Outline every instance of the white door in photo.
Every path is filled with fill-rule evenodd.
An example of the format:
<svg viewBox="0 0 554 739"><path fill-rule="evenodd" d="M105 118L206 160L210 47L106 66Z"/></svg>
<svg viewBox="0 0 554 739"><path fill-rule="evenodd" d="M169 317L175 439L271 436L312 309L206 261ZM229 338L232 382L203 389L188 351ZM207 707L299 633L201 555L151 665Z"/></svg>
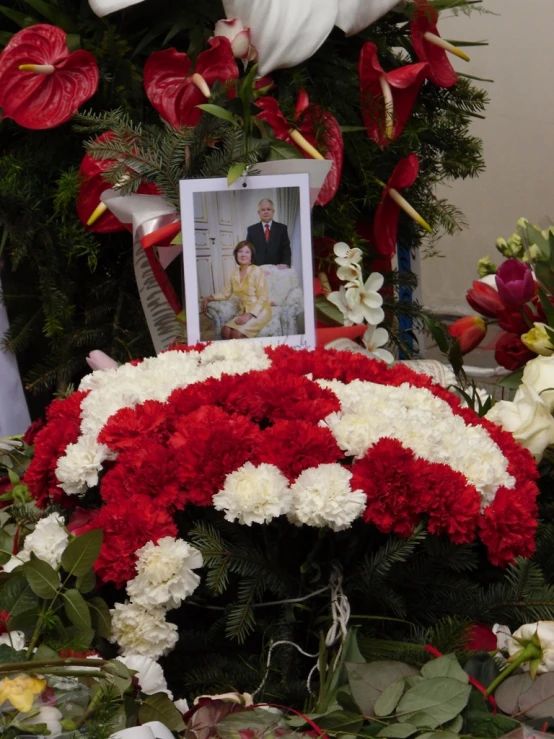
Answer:
<svg viewBox="0 0 554 739"><path fill-rule="evenodd" d="M222 290L235 265L233 250L242 237L237 209L231 192L200 192L194 194L195 232L195 240L198 281L198 298L200 303L202 298Z"/></svg>

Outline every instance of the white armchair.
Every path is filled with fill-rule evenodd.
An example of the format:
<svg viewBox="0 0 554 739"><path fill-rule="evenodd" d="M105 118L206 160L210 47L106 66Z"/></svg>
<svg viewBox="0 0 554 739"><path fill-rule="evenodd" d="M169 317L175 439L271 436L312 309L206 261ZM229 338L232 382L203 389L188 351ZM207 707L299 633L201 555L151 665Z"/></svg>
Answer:
<svg viewBox="0 0 554 739"><path fill-rule="evenodd" d="M272 304L272 318L260 332L259 337L286 336L304 333L304 299L295 270L291 268L280 269L275 265L263 265L268 285L269 299ZM233 294L229 300L208 302L206 314L213 324L216 340L221 339L222 326L239 312L239 300Z"/></svg>

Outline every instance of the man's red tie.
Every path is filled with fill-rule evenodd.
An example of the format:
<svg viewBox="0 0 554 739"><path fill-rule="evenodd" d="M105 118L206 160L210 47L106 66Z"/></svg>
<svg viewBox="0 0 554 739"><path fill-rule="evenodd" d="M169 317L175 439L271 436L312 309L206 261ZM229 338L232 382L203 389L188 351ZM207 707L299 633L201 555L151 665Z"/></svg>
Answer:
<svg viewBox="0 0 554 739"><path fill-rule="evenodd" d="M267 243L269 241L270 233L270 226L267 222L265 225L265 239Z"/></svg>

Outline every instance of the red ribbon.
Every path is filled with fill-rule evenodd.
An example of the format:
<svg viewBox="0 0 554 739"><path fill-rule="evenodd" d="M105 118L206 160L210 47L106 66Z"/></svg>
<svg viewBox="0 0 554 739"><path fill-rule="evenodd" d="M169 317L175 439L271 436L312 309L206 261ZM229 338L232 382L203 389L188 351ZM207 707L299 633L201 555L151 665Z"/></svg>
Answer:
<svg viewBox="0 0 554 739"><path fill-rule="evenodd" d="M468 675L469 682L486 697L486 699L490 702L493 709L492 714L496 715L498 708L495 698L491 695L487 695L486 688L475 678L470 675ZM444 656L441 652L428 643L425 648L429 653L438 658Z"/></svg>
<svg viewBox="0 0 554 739"><path fill-rule="evenodd" d="M148 234L141 238L141 244L145 251L150 266L154 276L158 284L175 315L179 315L182 310L182 305L165 271L162 267L153 250L153 246L161 247L170 246L172 239L181 231L181 225L180 220L176 222L163 226Z"/></svg>

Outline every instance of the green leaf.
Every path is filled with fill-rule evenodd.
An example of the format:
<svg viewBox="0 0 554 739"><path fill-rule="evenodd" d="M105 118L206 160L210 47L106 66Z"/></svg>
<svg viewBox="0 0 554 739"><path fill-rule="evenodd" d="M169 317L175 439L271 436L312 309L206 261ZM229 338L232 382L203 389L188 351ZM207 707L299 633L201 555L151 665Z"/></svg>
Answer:
<svg viewBox="0 0 554 739"><path fill-rule="evenodd" d="M61 585L59 574L47 563L37 558L33 552L29 561L23 565L23 573L27 580L32 591L39 597L49 600L55 598Z"/></svg>
<svg viewBox="0 0 554 739"><path fill-rule="evenodd" d="M60 11L43 0L24 0L24 2L54 25L63 29L64 31L73 33L77 32L77 27L73 22L71 18Z"/></svg>
<svg viewBox="0 0 554 739"><path fill-rule="evenodd" d="M87 604L82 595L75 589L70 589L63 593L64 601L64 609L69 621L79 628L86 629L91 629L91 618Z"/></svg>
<svg viewBox="0 0 554 739"><path fill-rule="evenodd" d="M468 675L472 676L483 685L490 685L499 673L499 667L493 657L486 653L481 653L473 656L465 663L464 668ZM482 710L487 710L485 701L481 699ZM469 704L475 699L473 693Z"/></svg>
<svg viewBox="0 0 554 739"><path fill-rule="evenodd" d="M299 151L296 147L289 143L278 139L269 139L270 147L270 154L267 161L273 161L277 160L302 158L302 157Z"/></svg>
<svg viewBox="0 0 554 739"><path fill-rule="evenodd" d="M418 670L412 666L405 663L393 661L376 661L368 664L345 663L350 687L353 696L362 714L367 715L372 715L374 711L374 705L386 688L400 678L411 675L419 675Z"/></svg>
<svg viewBox="0 0 554 739"><path fill-rule="evenodd" d="M0 647L0 664L4 664L12 662L21 662L25 661L25 650L16 651L10 646L3 643Z"/></svg>
<svg viewBox="0 0 554 739"><path fill-rule="evenodd" d="M526 233L527 239L530 245L536 245L540 252L542 260L548 261L551 255L549 242L543 237L542 232L531 224L527 222L526 229Z"/></svg>
<svg viewBox="0 0 554 739"><path fill-rule="evenodd" d="M14 470L10 469L8 469L8 475L10 482L12 485L16 485L20 483L20 478Z"/></svg>
<svg viewBox="0 0 554 739"><path fill-rule="evenodd" d="M96 576L93 570L89 570L86 574L82 576L77 578L75 585L81 594L85 594L91 592L94 588L96 584Z"/></svg>
<svg viewBox="0 0 554 739"><path fill-rule="evenodd" d="M348 125L346 126L340 126L340 129L342 133L350 133L354 132L367 131L367 128L364 126Z"/></svg>
<svg viewBox="0 0 554 739"><path fill-rule="evenodd" d="M527 717L534 719L541 719L554 716L554 673L545 673L535 679L529 689L521 693L518 700L518 710L524 712Z"/></svg>
<svg viewBox="0 0 554 739"><path fill-rule="evenodd" d="M239 731L247 729L253 730L256 737L267 737L267 739L272 736L272 732L278 722L278 718L262 708L254 708L251 710L228 714L218 721L217 726L217 733L218 739L236 739L240 736ZM305 725L305 721L301 719L298 727Z"/></svg>
<svg viewBox="0 0 554 739"><path fill-rule="evenodd" d="M4 551L0 551L0 565L3 565L11 559L11 555L10 553L13 549L13 538L5 529L0 529L0 549Z"/></svg>
<svg viewBox="0 0 554 739"><path fill-rule="evenodd" d="M523 368L511 373L497 382L497 385L503 387L510 389L517 389L520 385L522 380L523 372Z"/></svg>
<svg viewBox="0 0 554 739"><path fill-rule="evenodd" d="M417 731L417 727L406 722L407 723L396 723L386 727L377 734L378 737L384 737L388 739L406 739Z"/></svg>
<svg viewBox="0 0 554 739"><path fill-rule="evenodd" d="M233 184L239 177L241 177L245 169L245 164L241 162L232 164L228 172L227 177L227 182L229 186Z"/></svg>
<svg viewBox="0 0 554 739"><path fill-rule="evenodd" d="M318 295L315 299L315 304L317 316L319 319L333 326L344 326L344 316L336 306L328 300L325 295Z"/></svg>
<svg viewBox="0 0 554 739"><path fill-rule="evenodd" d="M111 617L109 609L105 601L99 597L93 597L88 602L92 619L92 623L98 635L104 638L108 638L111 633Z"/></svg>
<svg viewBox="0 0 554 739"><path fill-rule="evenodd" d="M534 266L535 266L535 273L538 280L547 290L550 294L554 294L554 273L551 268L550 265L543 262L539 262L537 261Z"/></svg>
<svg viewBox="0 0 554 739"><path fill-rule="evenodd" d="M454 654L448 654L430 661L421 668L421 673L424 678L447 677L455 679L467 684L468 682L468 675L460 666L456 657Z"/></svg>
<svg viewBox="0 0 554 739"><path fill-rule="evenodd" d="M43 644L41 644L34 653L30 659L34 661L39 660L55 659L59 659L59 654L54 650L47 646Z"/></svg>
<svg viewBox="0 0 554 739"><path fill-rule="evenodd" d="M471 710L466 712L465 717L464 733L470 734L485 739L497 739L509 733L520 726L518 722L500 714L492 715L494 714Z"/></svg>
<svg viewBox="0 0 554 739"><path fill-rule="evenodd" d="M439 677L424 680L408 690L399 702L397 709L400 721L406 721L410 722L413 715L420 712L428 713L438 726L454 719L466 706L471 690L470 686L452 678L446 677Z"/></svg>
<svg viewBox="0 0 554 739"><path fill-rule="evenodd" d="M453 732L457 734L461 731L464 722L463 718L460 714L452 721L447 724L443 727L445 730Z"/></svg>
<svg viewBox="0 0 554 739"><path fill-rule="evenodd" d="M25 28L35 24L39 23L39 20L25 13L22 13L11 9L4 6L0 6L0 12L11 20L17 25L21 28Z"/></svg>
<svg viewBox="0 0 554 739"><path fill-rule="evenodd" d="M179 732L185 729L185 725L179 712L166 693L157 693L151 696L148 696L140 708L138 714L140 722L143 724L153 721L159 721L172 731Z"/></svg>
<svg viewBox="0 0 554 739"><path fill-rule="evenodd" d="M101 529L94 529L76 538L68 544L62 556L61 563L64 570L69 574L79 577L83 576L91 570L94 563L99 556L102 544L103 533Z"/></svg>
<svg viewBox="0 0 554 739"><path fill-rule="evenodd" d="M549 326L554 327L554 307L546 294L543 289L539 285L538 291L538 295Z"/></svg>
<svg viewBox="0 0 554 739"><path fill-rule="evenodd" d="M392 714L402 695L406 686L404 679L400 678L385 689L375 703L374 712L377 717L387 716Z"/></svg>
<svg viewBox="0 0 554 739"><path fill-rule="evenodd" d="M200 109L218 118L223 119L231 123L235 126L239 126L240 123L236 115L230 111L218 105L207 103L206 104L202 104L195 106Z"/></svg>
<svg viewBox="0 0 554 739"><path fill-rule="evenodd" d="M317 725L325 731L336 735L338 733L352 733L356 734L363 725L363 719L358 713L351 713L341 710L318 717L316 720Z"/></svg>
<svg viewBox="0 0 554 739"><path fill-rule="evenodd" d="M109 664L104 666L104 670L109 676L109 680L119 691L122 696L132 684L132 675L130 671L121 661L115 659L110 661Z"/></svg>
<svg viewBox="0 0 554 739"><path fill-rule="evenodd" d="M30 637L35 629L40 613L38 606L36 606L28 610L20 612L15 616L10 619L10 628L13 630L23 631L26 636ZM32 594L29 588L29 592Z"/></svg>

